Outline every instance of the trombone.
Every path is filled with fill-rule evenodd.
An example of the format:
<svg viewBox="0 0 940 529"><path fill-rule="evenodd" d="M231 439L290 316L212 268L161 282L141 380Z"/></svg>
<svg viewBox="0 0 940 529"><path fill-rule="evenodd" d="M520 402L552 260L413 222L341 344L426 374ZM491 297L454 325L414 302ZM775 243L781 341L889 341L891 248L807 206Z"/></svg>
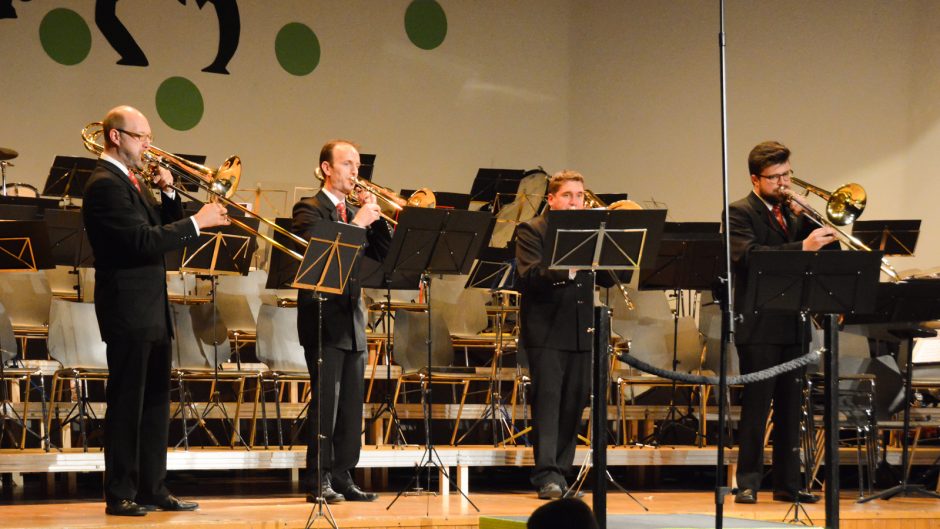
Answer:
<svg viewBox="0 0 940 529"><path fill-rule="evenodd" d="M432 190L425 188L418 189L409 198L405 199L390 189L367 180L354 177L354 189L361 189L373 195L389 209L394 211L395 217L406 206L436 208L436 198ZM397 220L381 211L380 216L392 225L397 226ZM361 203L356 195L351 195L346 199L355 206L360 207ZM325 178L319 166L314 173L321 184L325 183Z"/></svg>
<svg viewBox="0 0 940 529"><path fill-rule="evenodd" d="M829 227L833 229L842 243L846 244L850 249L871 252L871 248L854 236L843 231L838 227L848 225L855 221L863 212L867 201L867 196L865 191L860 185L853 183L846 184L839 187L832 193L795 177L791 177L791 182L804 189L805 193L799 195L804 197L811 193L826 200L826 215L823 215L803 201L796 198L797 193L788 188L781 188L788 200L796 201L803 210L803 214L809 219L821 227ZM886 259L882 256L880 269L894 282L900 281L900 276Z"/></svg>
<svg viewBox="0 0 940 529"><path fill-rule="evenodd" d="M589 189L584 189L584 209L630 210L639 210L644 208L634 201L626 199L616 201L608 205L599 197ZM616 273L611 270L606 270L614 281L617 288L624 299L628 310L635 310L635 305L630 296L626 285L617 277Z"/></svg>
<svg viewBox="0 0 940 529"><path fill-rule="evenodd" d="M209 193L211 200L218 200L228 207L233 207L246 215L257 219L288 238L306 251L308 243L301 237L278 225L274 222L257 214L229 198L236 192L241 172L241 163L238 156L231 156L217 169L212 169L185 159L151 145L141 156L147 162L161 166L183 178L187 178ZM102 122L97 121L88 124L81 130L84 147L99 157L105 148L97 141L104 131ZM303 261L303 255L268 236L236 218L229 218L230 222L248 233L260 238L299 261ZM191 194L181 186L171 185L170 187L183 196L200 203L205 203ZM152 175L148 174L144 175L149 179Z"/></svg>

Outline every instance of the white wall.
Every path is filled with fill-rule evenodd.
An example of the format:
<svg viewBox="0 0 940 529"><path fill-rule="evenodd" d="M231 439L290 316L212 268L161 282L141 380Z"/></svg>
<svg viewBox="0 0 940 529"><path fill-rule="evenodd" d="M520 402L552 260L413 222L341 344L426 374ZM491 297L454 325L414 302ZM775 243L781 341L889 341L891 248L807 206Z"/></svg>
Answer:
<svg viewBox="0 0 940 529"><path fill-rule="evenodd" d="M241 2L241 44L226 76L199 72L216 54L216 21L210 5L202 11L170 1L123 0L117 10L150 57L150 68L124 68L93 24L93 0L42 2L14 2L21 18L0 21L0 145L20 151L9 179L41 185L54 154L84 155L77 131L118 103L132 103L150 116L158 145L170 150L206 153L212 166L234 152L243 157L245 190L257 183L282 190L309 183L319 146L330 137L350 137L362 143L364 152L377 152L376 181L395 188L427 186L437 190L466 191L478 167L581 169L596 192L628 191L635 199L666 202L671 220L716 220L722 204L717 0L650 1L642 0L439 0L448 17L448 36L441 47L427 52L409 43L402 24L408 0ZM897 268L940 266L934 226L940 224L936 154L940 149L940 3L932 0L729 1L727 11L728 109L731 200L747 193L746 154L756 142L775 138L791 146L797 175L826 188L851 181L865 185L870 197L865 219L920 218L925 220L917 258L895 259ZM93 41L91 55L78 66L61 66L44 55L37 38L41 16L58 5L79 11L91 25ZM188 132L171 131L156 115L153 98L159 82L176 74L193 80L207 99L203 122ZM319 35L322 62L310 76L296 77L285 73L274 59L273 41L278 28L292 20L306 23Z"/></svg>

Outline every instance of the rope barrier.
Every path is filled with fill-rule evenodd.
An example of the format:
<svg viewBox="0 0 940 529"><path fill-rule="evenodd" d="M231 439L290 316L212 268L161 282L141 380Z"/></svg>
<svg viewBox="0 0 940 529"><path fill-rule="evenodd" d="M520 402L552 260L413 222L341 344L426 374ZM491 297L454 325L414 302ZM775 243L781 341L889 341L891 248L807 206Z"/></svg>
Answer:
<svg viewBox="0 0 940 529"><path fill-rule="evenodd" d="M752 373L727 378L727 384L747 384L766 380L787 372L804 367L817 361L823 350L812 351L798 358ZM719 385L719 377L696 375L658 368L628 354L619 354L618 359L641 371L672 380L698 385Z"/></svg>

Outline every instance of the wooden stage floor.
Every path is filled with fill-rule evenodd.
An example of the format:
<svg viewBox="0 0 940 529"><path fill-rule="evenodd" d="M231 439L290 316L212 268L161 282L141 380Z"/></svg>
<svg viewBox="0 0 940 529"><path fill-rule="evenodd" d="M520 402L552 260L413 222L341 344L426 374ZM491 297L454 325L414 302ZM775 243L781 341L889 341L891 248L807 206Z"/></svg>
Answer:
<svg viewBox="0 0 940 529"><path fill-rule="evenodd" d="M29 529L66 527L87 529L108 527L135 528L221 528L284 529L304 527L312 508L300 494L287 496L238 498L228 497L187 498L200 501L201 509L190 513L151 513L141 518L106 517L103 503L95 501L50 501L37 503L22 500L0 506L0 527ZM329 506L340 528L418 528L443 527L452 529L477 528L479 515L460 495L402 497L390 509L386 509L394 494L384 492L376 503L345 503ZM915 529L940 528L940 500L913 498L895 498L888 501L879 500L858 505L851 494L846 493L840 505L841 516L840 527L847 529ZM635 497L649 508L651 514L685 513L714 515L713 493L705 492L656 492L632 491ZM484 515L525 516L542 504L531 492L496 494L474 493L470 497ZM724 510L726 517L782 522L790 505L771 501L770 494L764 494L757 505L736 505L729 496ZM608 495L609 514L643 514L642 508L621 493ZM824 506L820 504L804 506L815 526L824 525ZM315 527L325 527L321 520ZM590 494L584 499L590 504Z"/></svg>

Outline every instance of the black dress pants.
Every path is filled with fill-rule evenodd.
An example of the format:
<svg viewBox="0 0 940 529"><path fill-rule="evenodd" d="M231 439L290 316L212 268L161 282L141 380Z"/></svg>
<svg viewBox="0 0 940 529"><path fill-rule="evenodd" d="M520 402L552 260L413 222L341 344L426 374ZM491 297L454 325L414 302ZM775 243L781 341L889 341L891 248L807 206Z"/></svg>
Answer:
<svg viewBox="0 0 940 529"><path fill-rule="evenodd" d="M589 401L591 369L591 356L589 352L565 351L547 348L527 348L532 384L532 399L535 466L531 475L531 482L537 488L553 482L567 489L567 484L564 475L572 470L577 442L577 436L583 412Z"/></svg>
<svg viewBox="0 0 940 529"><path fill-rule="evenodd" d="M170 341L146 342L128 341L108 341L106 351L109 374L107 382L104 447L105 465L105 500L112 504L122 500L149 501L163 499L170 494L165 486L169 412L170 364Z"/></svg>
<svg viewBox="0 0 940 529"><path fill-rule="evenodd" d="M317 379L317 352L315 348L305 346L305 355L312 384L314 389L308 413L308 447L306 461L307 472L305 486L312 492L317 486L316 470L318 449L321 459L321 468L324 476L332 481L337 490L342 490L352 484L351 470L358 464L361 448L362 416L364 392L364 375L365 351L353 351L329 347L323 347L323 362L321 366L321 379ZM316 443L318 425L322 438Z"/></svg>
<svg viewBox="0 0 940 529"><path fill-rule="evenodd" d="M741 416L738 432L739 456L736 476L739 489L759 490L763 475L764 445L767 418L772 402L773 406L772 458L773 462L773 490L794 493L802 488L800 478L800 423L804 369L797 369L767 380L745 385L743 390ZM737 346L741 372L746 375L799 357L803 353L800 345L783 345L755 344Z"/></svg>

